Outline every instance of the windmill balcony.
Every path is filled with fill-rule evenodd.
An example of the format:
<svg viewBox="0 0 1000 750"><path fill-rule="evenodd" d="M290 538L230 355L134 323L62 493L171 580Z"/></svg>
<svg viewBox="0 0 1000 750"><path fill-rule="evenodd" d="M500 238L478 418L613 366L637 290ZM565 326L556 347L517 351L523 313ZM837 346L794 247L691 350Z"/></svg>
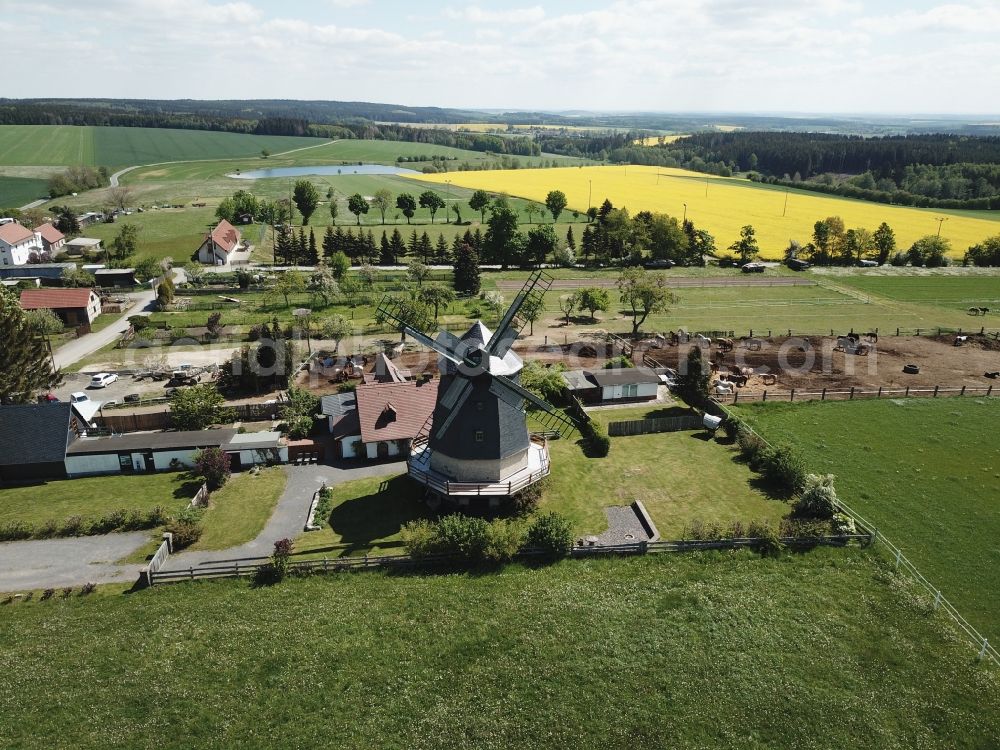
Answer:
<svg viewBox="0 0 1000 750"><path fill-rule="evenodd" d="M413 440L408 461L408 474L413 479L439 495L450 497L470 497L481 496L498 498L512 495L548 476L550 469L550 463L546 437L532 434L530 438L527 465L504 477L502 481L488 482L458 482L431 468L430 461L431 452L426 437L422 436Z"/></svg>

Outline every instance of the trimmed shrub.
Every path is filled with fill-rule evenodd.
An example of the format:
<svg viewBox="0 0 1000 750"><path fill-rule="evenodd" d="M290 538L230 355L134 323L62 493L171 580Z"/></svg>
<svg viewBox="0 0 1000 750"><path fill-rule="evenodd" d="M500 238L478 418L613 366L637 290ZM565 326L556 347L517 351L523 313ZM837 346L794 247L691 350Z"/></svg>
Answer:
<svg viewBox="0 0 1000 750"><path fill-rule="evenodd" d="M11 521L0 526L0 541L13 541L26 539L31 537L34 530L32 526L22 521Z"/></svg>
<svg viewBox="0 0 1000 750"><path fill-rule="evenodd" d="M507 562L513 559L523 546L526 536L523 524L517 520L499 519L488 524L488 536L483 552L483 556L486 561L494 563L500 563Z"/></svg>
<svg viewBox="0 0 1000 750"><path fill-rule="evenodd" d="M484 519L457 514L453 514L444 517L437 523L435 531L436 543L439 553L454 555L463 560L473 562L482 560L489 540L489 525Z"/></svg>
<svg viewBox="0 0 1000 750"><path fill-rule="evenodd" d="M837 510L838 500L836 492L833 486L834 476L829 474L825 475L808 474L804 478L802 492L794 504L793 511L795 515L803 518L826 519L832 519Z"/></svg>
<svg viewBox="0 0 1000 750"><path fill-rule="evenodd" d="M173 549L184 549L199 540L203 530L201 523L201 514L197 509L187 508L169 521L165 529L173 535Z"/></svg>
<svg viewBox="0 0 1000 750"><path fill-rule="evenodd" d="M526 534L526 547L542 550L547 557L556 558L569 556L573 542L573 530L570 521L559 513L551 512L542 514L536 515L531 521Z"/></svg>
<svg viewBox="0 0 1000 750"><path fill-rule="evenodd" d="M756 461L760 466L755 466L751 462L751 467L758 471L770 482L790 492L797 492L805 486L806 474L803 461L790 445L779 445L766 448L756 455Z"/></svg>
<svg viewBox="0 0 1000 750"><path fill-rule="evenodd" d="M527 487L514 495L510 499L511 508L516 515L526 515L535 511L548 485L548 477Z"/></svg>
<svg viewBox="0 0 1000 750"><path fill-rule="evenodd" d="M84 520L82 516L76 515L68 518L64 521L60 529L60 536L78 536L85 533L84 526Z"/></svg>
<svg viewBox="0 0 1000 750"><path fill-rule="evenodd" d="M761 438L748 430L744 424L738 430L736 436L736 442L741 455L747 461L751 468L755 468L757 464L759 454L767 447Z"/></svg>
<svg viewBox="0 0 1000 750"><path fill-rule="evenodd" d="M594 457L604 457L608 455L611 445L610 439L602 425L592 420L586 420L581 427L581 432L587 443L588 454Z"/></svg>
<svg viewBox="0 0 1000 750"><path fill-rule="evenodd" d="M748 536L757 540L752 549L763 556L777 556L783 551L784 547L776 530L766 521L758 521L750 524L748 531Z"/></svg>

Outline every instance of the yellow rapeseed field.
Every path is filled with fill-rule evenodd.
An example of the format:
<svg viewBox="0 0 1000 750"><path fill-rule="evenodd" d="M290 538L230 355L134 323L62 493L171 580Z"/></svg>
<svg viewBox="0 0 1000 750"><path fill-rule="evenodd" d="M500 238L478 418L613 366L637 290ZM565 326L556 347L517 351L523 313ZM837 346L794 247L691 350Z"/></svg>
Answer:
<svg viewBox="0 0 1000 750"><path fill-rule="evenodd" d="M649 136L642 138L636 139L635 144L637 145L652 146L658 146L663 138L662 143L671 143L683 137L683 134L670 134L672 135Z"/></svg>
<svg viewBox="0 0 1000 750"><path fill-rule="evenodd" d="M434 175L415 175L415 179L491 191L542 202L549 191L557 188L566 194L570 208L584 212L592 200L598 206L608 197L616 207L624 207L633 213L643 210L662 212L681 217L687 203L687 215L698 226L713 234L720 249L726 248L737 239L740 228L747 223L755 228L764 258L780 258L790 239L809 242L815 221L833 215L840 215L848 228L862 227L874 230L884 220L895 230L898 245L905 250L916 238L939 231L937 217L947 217L940 233L952 242L953 257L961 258L968 247L1000 232L1000 221L979 218L970 212L910 208L840 198L793 190L787 193L784 189L766 188L735 178L722 178L684 170L637 166L605 166L491 171L452 172Z"/></svg>

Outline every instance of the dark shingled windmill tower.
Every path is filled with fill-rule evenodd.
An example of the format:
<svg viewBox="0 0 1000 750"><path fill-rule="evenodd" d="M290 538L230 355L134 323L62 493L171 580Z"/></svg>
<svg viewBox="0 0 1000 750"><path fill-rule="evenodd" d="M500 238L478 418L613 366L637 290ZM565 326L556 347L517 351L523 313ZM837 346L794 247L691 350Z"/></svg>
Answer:
<svg viewBox="0 0 1000 750"><path fill-rule="evenodd" d="M570 434L575 426L560 411L521 386L519 380L523 362L510 348L527 321L518 315L527 300L540 300L553 279L540 270L532 274L493 332L478 320L461 338L442 330L434 340L422 332L431 326L404 300L385 298L377 310L378 319L395 323L402 332L439 353L441 378L435 409L424 434L414 439L408 464L409 475L424 485L436 499L448 498L460 505L467 505L473 497L486 496L496 502L544 478L550 472L546 438L528 433L524 402L529 402L537 408L536 417L548 432Z"/></svg>

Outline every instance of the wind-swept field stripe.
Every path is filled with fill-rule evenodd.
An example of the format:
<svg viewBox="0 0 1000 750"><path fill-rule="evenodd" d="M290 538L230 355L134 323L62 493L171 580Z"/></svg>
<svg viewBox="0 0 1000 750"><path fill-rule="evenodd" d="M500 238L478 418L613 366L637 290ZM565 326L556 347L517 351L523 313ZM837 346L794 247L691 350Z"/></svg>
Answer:
<svg viewBox="0 0 1000 750"><path fill-rule="evenodd" d="M949 211L886 205L795 190L777 189L740 179L716 177L683 170L630 165L626 166L456 172L415 176L418 180L513 195L541 202L549 191L557 189L566 193L570 208L581 212L607 198L617 207L626 207L632 214L644 210L663 212L680 217L686 212L689 219L715 236L719 248L724 250L737 239L741 227L748 223L755 228L764 258L781 258L790 240L809 241L815 221L833 215L841 215L847 227L862 227L873 230L884 221L894 229L899 246L907 249L918 237L937 233L941 215L949 218L941 228L941 234L952 242L952 257L960 258L968 247L1000 232L1000 214L995 221L980 217L982 212Z"/></svg>

